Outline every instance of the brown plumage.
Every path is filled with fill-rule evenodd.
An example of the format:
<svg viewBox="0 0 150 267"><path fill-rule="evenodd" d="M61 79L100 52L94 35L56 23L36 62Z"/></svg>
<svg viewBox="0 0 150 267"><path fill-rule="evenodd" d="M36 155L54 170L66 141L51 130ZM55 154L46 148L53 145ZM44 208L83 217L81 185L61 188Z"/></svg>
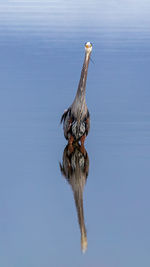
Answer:
<svg viewBox="0 0 150 267"><path fill-rule="evenodd" d="M66 110L62 116L61 120L61 124L63 122L64 135L65 137L71 145L75 141L81 141L81 145L85 145L84 144L85 139L88 134L90 127L90 116L86 103L85 98L86 84L88 68L91 53L92 49L92 46L90 42L85 43L85 56L80 79L76 95L74 100L71 106Z"/></svg>

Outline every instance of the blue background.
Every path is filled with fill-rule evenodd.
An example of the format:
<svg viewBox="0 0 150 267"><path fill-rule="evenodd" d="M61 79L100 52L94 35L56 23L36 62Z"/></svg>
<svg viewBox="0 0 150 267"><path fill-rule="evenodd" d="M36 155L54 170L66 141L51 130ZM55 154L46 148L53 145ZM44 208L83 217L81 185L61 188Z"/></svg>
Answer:
<svg viewBox="0 0 150 267"><path fill-rule="evenodd" d="M96 267L134 267L150 267L150 244L149 231L150 219L149 206L150 198L149 194L150 182L150 90L150 2L145 0L117 1L69 1L65 0L59 1L38 0L30 1L7 1L1 0L0 7L0 158L1 165L0 170L0 266L7 267L46 267L50 266L59 267L89 266ZM62 176L59 168L66 142L63 135L63 130L59 123L62 113L73 101L77 88L84 56L84 45L85 41L91 41L93 45L92 57L94 64L90 62L87 85L87 103L91 116L91 130L85 144L90 160L89 176L84 191L84 204L85 222L87 230L88 246L87 252L83 255L80 250L80 233L72 190L70 186Z"/></svg>

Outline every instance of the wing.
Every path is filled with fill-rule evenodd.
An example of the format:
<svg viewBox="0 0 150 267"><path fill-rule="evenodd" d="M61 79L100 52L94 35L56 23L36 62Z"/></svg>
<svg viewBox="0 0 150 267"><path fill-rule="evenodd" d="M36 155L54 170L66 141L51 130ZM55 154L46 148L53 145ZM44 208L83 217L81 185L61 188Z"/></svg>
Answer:
<svg viewBox="0 0 150 267"><path fill-rule="evenodd" d="M90 129L90 115L88 110L87 115L85 122L85 128L86 130L85 129L86 136L87 136Z"/></svg>
<svg viewBox="0 0 150 267"><path fill-rule="evenodd" d="M61 118L61 119L60 123L64 122L66 118L69 111L69 109L68 109L66 110L65 110Z"/></svg>
<svg viewBox="0 0 150 267"><path fill-rule="evenodd" d="M68 135L71 128L72 122L71 110L69 107L64 113L61 118L61 123L63 122L64 135L66 139L68 139Z"/></svg>

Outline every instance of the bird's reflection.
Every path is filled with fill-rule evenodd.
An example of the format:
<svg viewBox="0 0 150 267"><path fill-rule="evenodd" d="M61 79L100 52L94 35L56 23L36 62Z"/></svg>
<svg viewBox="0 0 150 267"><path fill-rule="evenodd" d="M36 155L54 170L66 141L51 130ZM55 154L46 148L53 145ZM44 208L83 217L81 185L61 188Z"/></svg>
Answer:
<svg viewBox="0 0 150 267"><path fill-rule="evenodd" d="M74 144L73 149L70 150L68 144L65 148L63 154L63 160L61 165L60 163L60 168L61 172L64 176L70 185L71 185L74 196L75 203L77 211L78 219L79 224L81 233L81 246L82 252L85 252L87 248L87 236L85 224L84 219L83 197L83 192L86 181L88 175L89 167L89 159L87 151L82 147L78 144Z"/></svg>

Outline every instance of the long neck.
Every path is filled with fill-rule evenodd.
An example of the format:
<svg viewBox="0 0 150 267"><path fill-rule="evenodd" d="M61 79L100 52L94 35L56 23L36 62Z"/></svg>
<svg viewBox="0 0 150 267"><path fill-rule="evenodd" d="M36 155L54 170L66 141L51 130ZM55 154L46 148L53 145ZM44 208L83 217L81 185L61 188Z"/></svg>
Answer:
<svg viewBox="0 0 150 267"><path fill-rule="evenodd" d="M85 55L85 56L83 65L81 73L81 75L79 83L78 88L75 99L78 99L85 98L85 94L86 84L87 76L88 68L90 57L91 52L87 52L86 50Z"/></svg>

